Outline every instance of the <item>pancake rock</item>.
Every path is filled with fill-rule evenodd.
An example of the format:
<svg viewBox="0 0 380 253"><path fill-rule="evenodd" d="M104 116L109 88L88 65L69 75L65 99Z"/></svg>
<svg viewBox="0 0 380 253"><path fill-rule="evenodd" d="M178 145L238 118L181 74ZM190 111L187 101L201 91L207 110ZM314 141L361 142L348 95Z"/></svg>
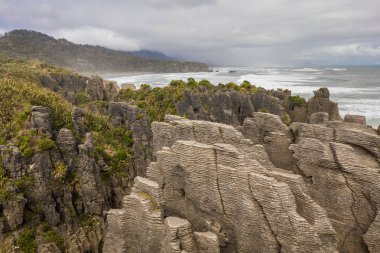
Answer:
<svg viewBox="0 0 380 253"><path fill-rule="evenodd" d="M295 136L295 144L290 145L290 149L294 151L294 156L296 163L294 170L303 177L311 197L326 211L337 234L339 252L379 252L374 245L379 242L378 224L377 213L379 209L380 197L379 173L380 169L379 158L380 138L373 129L359 123L330 122L324 125L312 125L301 123L293 124L291 128Z"/></svg>
<svg viewBox="0 0 380 253"><path fill-rule="evenodd" d="M123 209L114 209L108 212L107 234L104 243L103 252L291 252L337 252L337 235L326 212L311 196L302 176L276 167L271 161L264 146L259 144L261 139L255 142L244 137L242 133L231 126L203 121L193 121L173 116L166 116L166 122L152 123L153 137L153 151L156 161L150 163L146 178L137 177L131 194L124 197ZM260 122L265 116L258 113L255 128L266 128ZM274 127L273 132L290 133L279 123ZM256 134L261 138L262 133L259 129Z"/></svg>

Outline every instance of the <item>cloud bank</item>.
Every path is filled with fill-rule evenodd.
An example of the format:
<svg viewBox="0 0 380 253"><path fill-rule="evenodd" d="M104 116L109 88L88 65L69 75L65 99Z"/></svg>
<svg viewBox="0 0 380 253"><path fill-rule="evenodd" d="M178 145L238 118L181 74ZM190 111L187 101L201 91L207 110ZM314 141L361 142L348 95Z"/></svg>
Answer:
<svg viewBox="0 0 380 253"><path fill-rule="evenodd" d="M317 0L300 1L296 0L270 0L266 1L236 0L111 0L107 1L91 0L75 1L71 0L41 1L22 0L16 1L0 0L0 32L20 28L25 28L40 31L56 37L64 37L74 42L84 44L95 44L122 50L155 49L177 58L202 61L218 65L249 65L254 66L316 64L379 64L380 22L380 1L340 0L321 1Z"/></svg>

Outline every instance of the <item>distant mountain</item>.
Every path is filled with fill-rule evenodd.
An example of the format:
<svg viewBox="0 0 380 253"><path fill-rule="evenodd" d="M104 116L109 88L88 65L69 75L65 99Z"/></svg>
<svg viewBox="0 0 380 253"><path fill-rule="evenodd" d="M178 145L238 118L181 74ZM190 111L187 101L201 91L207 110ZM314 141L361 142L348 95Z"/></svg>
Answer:
<svg viewBox="0 0 380 253"><path fill-rule="evenodd" d="M27 30L15 30L4 34L0 39L0 53L13 57L24 58L32 58L45 61L51 64L67 68L82 73L113 73L136 72L195 72L208 71L207 65L203 63L191 62L185 62L174 60L160 52L147 50L143 50L135 52L128 52L109 49L100 46L96 46L75 44L65 39L57 39L39 32Z"/></svg>
<svg viewBox="0 0 380 253"><path fill-rule="evenodd" d="M144 50L134 51L130 52L134 55L142 57L155 59L164 60L177 60L173 58L168 56L161 52L160 51L152 50L142 49Z"/></svg>

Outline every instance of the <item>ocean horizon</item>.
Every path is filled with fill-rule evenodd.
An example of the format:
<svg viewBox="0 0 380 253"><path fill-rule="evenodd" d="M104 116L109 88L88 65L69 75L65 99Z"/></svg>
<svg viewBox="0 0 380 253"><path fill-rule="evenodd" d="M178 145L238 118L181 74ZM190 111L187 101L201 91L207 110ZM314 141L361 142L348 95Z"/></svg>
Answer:
<svg viewBox="0 0 380 253"><path fill-rule="evenodd" d="M257 86L267 89L290 89L293 95L299 95L307 99L313 96L313 91L321 87L326 87L330 89L331 100L338 103L341 116L343 117L347 114L361 115L365 116L367 120L367 124L376 128L380 123L380 66L330 66L328 67L212 67L213 72L170 73L158 73L103 75L102 77L106 79L115 81L120 85L124 83L130 83L134 84L138 87L143 83L149 84L153 87L162 87L167 85L173 80L179 79L185 80L191 77L198 81L206 79L215 85L222 83L234 82L238 84L246 80Z"/></svg>

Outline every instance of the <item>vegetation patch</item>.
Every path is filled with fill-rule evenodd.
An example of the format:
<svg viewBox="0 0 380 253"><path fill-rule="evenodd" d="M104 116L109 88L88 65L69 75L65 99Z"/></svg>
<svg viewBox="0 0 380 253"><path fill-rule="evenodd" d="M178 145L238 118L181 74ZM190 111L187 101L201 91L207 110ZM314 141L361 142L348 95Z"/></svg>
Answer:
<svg viewBox="0 0 380 253"><path fill-rule="evenodd" d="M23 157L25 158L29 158L35 154L41 152L51 150L56 148L56 145L54 141L44 135L40 135L34 130L29 130L21 132L20 132L18 136L17 137L16 144L19 148Z"/></svg>
<svg viewBox="0 0 380 253"><path fill-rule="evenodd" d="M306 103L304 98L303 98L298 95L294 96L289 96L288 98L291 103L295 105L301 106L301 107L305 106Z"/></svg>
<svg viewBox="0 0 380 253"><path fill-rule="evenodd" d="M86 214L80 217L80 222L83 228L87 233L93 231L98 227L100 223L99 219L95 216L90 215Z"/></svg>
<svg viewBox="0 0 380 253"><path fill-rule="evenodd" d="M64 251L64 239L62 235L45 223L41 227L41 234L46 244L47 243L54 243L63 253Z"/></svg>
<svg viewBox="0 0 380 253"><path fill-rule="evenodd" d="M26 253L33 253L37 252L36 230L35 228L26 227L21 231L20 236L18 241L18 245L20 248L21 252Z"/></svg>

